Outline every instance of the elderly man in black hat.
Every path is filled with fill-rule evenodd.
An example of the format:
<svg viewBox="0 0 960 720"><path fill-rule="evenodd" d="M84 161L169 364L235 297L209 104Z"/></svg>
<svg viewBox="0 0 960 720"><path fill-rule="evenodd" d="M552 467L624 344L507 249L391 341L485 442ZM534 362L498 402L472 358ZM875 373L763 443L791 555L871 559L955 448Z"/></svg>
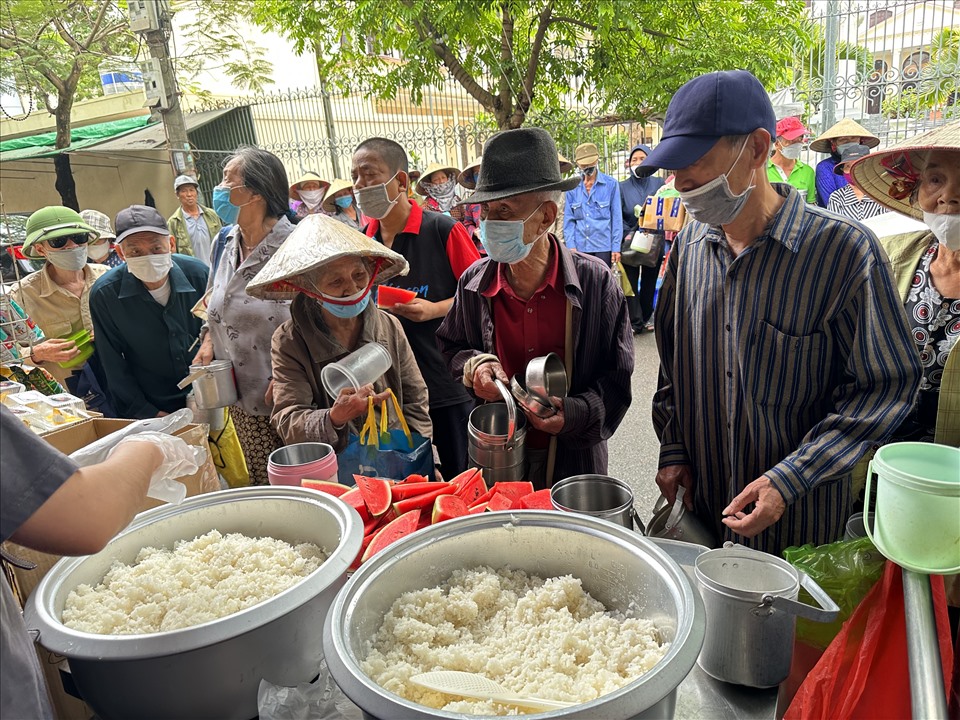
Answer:
<svg viewBox="0 0 960 720"><path fill-rule="evenodd" d="M523 379L528 361L552 352L563 358L569 380L568 396L550 399L557 411L545 419L525 410L530 427L526 436L526 454L529 461L528 479L539 489L567 476L586 473L607 473L607 439L614 433L629 407L634 356L632 334L625 298L608 265L586 254L569 252L549 231L555 222L560 193L578 185L579 178L561 179L554 140L540 127L499 132L486 143L475 192L463 201L482 205L478 234L489 256L472 265L461 277L452 306L436 336L450 369L480 400L500 399L495 379L507 383L513 374Z"/></svg>

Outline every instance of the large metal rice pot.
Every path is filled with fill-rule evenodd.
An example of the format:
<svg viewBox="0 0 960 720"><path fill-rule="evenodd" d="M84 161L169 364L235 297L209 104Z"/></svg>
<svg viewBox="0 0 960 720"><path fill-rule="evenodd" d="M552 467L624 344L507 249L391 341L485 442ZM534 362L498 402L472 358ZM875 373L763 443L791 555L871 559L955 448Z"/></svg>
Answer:
<svg viewBox="0 0 960 720"><path fill-rule="evenodd" d="M403 593L444 584L455 569L482 566L518 569L547 578L570 574L582 580L584 589L607 607L654 620L670 646L664 658L646 674L618 690L595 700L548 713L549 717L618 720L674 717L677 688L696 663L706 629L702 601L681 568L655 543L630 530L593 517L549 511L517 511L480 514L447 521L408 535L362 565L336 598L325 623L323 643L326 662L337 684L368 718L387 720L422 718L464 718L460 715L414 704L382 688L364 673L360 665L388 610Z"/></svg>
<svg viewBox="0 0 960 720"><path fill-rule="evenodd" d="M39 634L37 641L50 651L67 657L76 686L83 698L103 720L199 718L246 720L258 716L257 695L261 678L286 687L309 681L316 675L322 659L321 635L324 619L337 591L344 585L347 569L362 545L362 523L356 511L332 496L294 487L252 487L211 493L188 499L179 506L162 506L138 515L128 528L95 555L60 560L44 577L28 601L24 613L28 629ZM291 588L262 603L232 615L189 628L153 634L110 636L74 631L59 622L67 595L81 583L97 585L114 562L132 563L143 546L172 547L177 540L195 538L213 529L225 533L237 532L253 537L272 537L292 543L312 542L331 554L323 565Z"/></svg>

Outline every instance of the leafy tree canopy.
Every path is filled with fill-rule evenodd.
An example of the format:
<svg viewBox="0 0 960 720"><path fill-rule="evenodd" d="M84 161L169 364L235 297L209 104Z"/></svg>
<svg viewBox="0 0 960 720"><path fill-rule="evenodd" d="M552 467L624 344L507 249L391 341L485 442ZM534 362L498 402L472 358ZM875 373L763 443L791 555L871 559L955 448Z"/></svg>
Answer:
<svg viewBox="0 0 960 720"><path fill-rule="evenodd" d="M803 0L499 0L253 0L255 21L291 37L300 52L315 51L322 77L338 86L388 98L407 90L418 103L425 87L441 85L450 75L494 118L499 128L519 127L532 110L565 107L572 99L603 112L611 111L638 120L664 111L675 89L694 76L717 69L747 68L770 87L788 79L796 41L804 39Z"/></svg>

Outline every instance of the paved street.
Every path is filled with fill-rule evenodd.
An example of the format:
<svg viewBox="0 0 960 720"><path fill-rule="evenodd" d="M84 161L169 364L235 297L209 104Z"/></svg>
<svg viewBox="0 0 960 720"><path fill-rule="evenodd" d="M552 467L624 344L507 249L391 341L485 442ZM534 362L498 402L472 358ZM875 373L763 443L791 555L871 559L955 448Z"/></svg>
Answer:
<svg viewBox="0 0 960 720"><path fill-rule="evenodd" d="M657 465L658 443L651 421L651 401L655 390L659 363L654 335L650 332L634 337L636 359L632 385L633 397L631 406L618 430L609 442L610 459L608 473L612 476L629 482L633 489L635 497L635 506L644 524L650 517L653 506L659 495L654 479Z"/></svg>

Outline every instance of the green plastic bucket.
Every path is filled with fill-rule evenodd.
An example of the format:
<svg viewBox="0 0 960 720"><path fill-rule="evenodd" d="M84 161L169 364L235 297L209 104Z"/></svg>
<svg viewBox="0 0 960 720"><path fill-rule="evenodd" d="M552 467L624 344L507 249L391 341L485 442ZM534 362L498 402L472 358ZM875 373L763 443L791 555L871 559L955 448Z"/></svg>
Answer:
<svg viewBox="0 0 960 720"><path fill-rule="evenodd" d="M960 572L960 448L931 443L903 442L881 446L868 466L865 493L865 509L869 508L873 476L876 472L876 506L873 522L869 521L866 509L864 517L867 534L884 556L906 569L926 574L948 574Z"/></svg>

